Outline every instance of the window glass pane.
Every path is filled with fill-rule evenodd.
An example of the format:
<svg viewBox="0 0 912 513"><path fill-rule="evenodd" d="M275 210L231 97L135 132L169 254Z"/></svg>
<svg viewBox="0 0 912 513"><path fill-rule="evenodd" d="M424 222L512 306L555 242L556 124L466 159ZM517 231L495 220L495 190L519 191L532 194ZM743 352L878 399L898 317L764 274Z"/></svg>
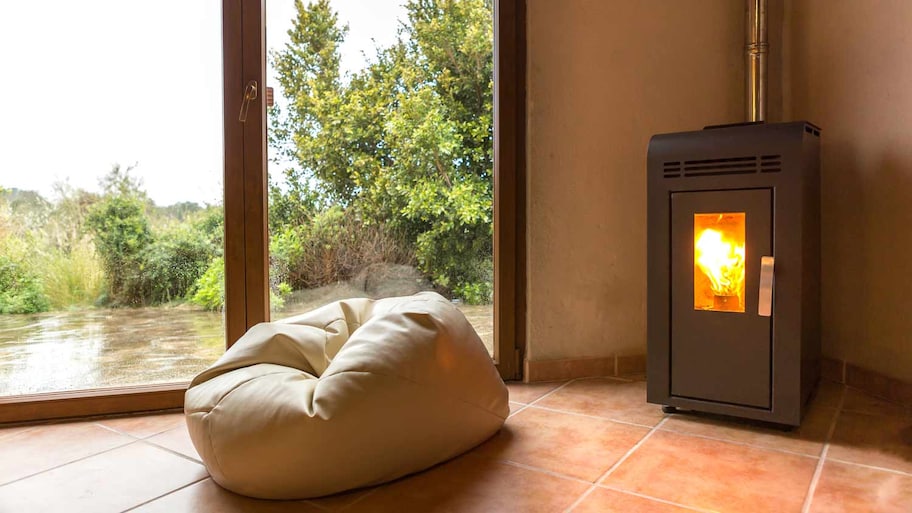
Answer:
<svg viewBox="0 0 912 513"><path fill-rule="evenodd" d="M275 104L269 109L271 302L275 319L300 313L334 300L350 297L389 297L436 289L459 306L493 352L493 3L485 0L406 2L402 0L334 0L297 3L287 0L270 0L267 5L267 45L269 49L269 85L274 87Z"/></svg>
<svg viewBox="0 0 912 513"><path fill-rule="evenodd" d="M187 381L224 352L222 241L222 83L221 2L216 0L135 2L115 0L46 0L31 2L6 2L0 20L0 59L6 72L0 86L5 121L0 126L0 325L0 396L140 384Z"/></svg>

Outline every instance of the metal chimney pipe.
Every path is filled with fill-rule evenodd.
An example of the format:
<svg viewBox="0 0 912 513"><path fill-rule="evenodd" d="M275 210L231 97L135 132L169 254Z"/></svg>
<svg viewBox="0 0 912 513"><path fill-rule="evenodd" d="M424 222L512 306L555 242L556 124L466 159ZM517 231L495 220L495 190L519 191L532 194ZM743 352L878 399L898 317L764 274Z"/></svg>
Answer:
<svg viewBox="0 0 912 513"><path fill-rule="evenodd" d="M747 117L749 121L765 121L767 116L767 58L768 50L767 27L767 0L746 0L746 103Z"/></svg>

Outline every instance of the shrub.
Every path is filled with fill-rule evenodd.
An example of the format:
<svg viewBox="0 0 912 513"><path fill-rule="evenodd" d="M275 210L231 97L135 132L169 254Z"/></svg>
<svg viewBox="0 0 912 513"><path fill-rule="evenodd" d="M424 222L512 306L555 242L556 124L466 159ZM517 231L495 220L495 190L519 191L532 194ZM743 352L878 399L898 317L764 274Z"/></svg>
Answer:
<svg viewBox="0 0 912 513"><path fill-rule="evenodd" d="M468 304L489 304L493 302L493 234L490 224L478 223L471 224L452 221L447 223L441 223L418 236L416 251L420 269L428 274L437 287L450 291Z"/></svg>
<svg viewBox="0 0 912 513"><path fill-rule="evenodd" d="M350 210L344 210L338 206L333 206L315 215L309 224L296 226L287 226L270 238L271 263L277 283L284 281L296 289L318 287L350 279L363 268L376 263L413 264L414 258L401 237L381 223L365 224Z"/></svg>
<svg viewBox="0 0 912 513"><path fill-rule="evenodd" d="M20 263L15 261L4 255L0 255L0 314L14 314L33 313L47 311L50 307L50 303L37 276Z"/></svg>
<svg viewBox="0 0 912 513"><path fill-rule="evenodd" d="M198 279L188 294L188 301L209 310L220 311L224 308L225 285L224 259L220 257L212 259L208 267L205 271Z"/></svg>
<svg viewBox="0 0 912 513"><path fill-rule="evenodd" d="M225 296L225 266L223 257L217 257L212 260L208 268L196 282L188 294L187 299L190 303L200 306L207 310L220 311L224 310ZM284 307L285 300L292 291L291 287L285 282L281 282L276 285L270 287L270 310L277 310Z"/></svg>
<svg viewBox="0 0 912 513"><path fill-rule="evenodd" d="M223 246L224 232L224 209L220 206L209 206L195 215L192 219L191 225L201 234L206 237L219 252Z"/></svg>
<svg viewBox="0 0 912 513"><path fill-rule="evenodd" d="M183 224L176 226L159 236L143 250L139 258L141 264L142 300L155 304L184 298L208 267L218 250L203 233Z"/></svg>
<svg viewBox="0 0 912 513"><path fill-rule="evenodd" d="M116 304L143 304L143 297L141 273L142 268L141 253L152 241L152 235L142 201L138 196L124 195L107 197L92 207L86 223L94 236L95 247L103 263L105 269L111 301Z"/></svg>

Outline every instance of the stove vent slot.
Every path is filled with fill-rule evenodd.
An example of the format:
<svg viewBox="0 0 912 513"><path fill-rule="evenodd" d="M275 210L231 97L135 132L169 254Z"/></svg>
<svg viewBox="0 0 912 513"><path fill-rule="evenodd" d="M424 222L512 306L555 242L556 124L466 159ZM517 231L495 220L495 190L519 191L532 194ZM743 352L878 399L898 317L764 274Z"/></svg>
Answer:
<svg viewBox="0 0 912 513"><path fill-rule="evenodd" d="M762 155L761 157L760 168L761 173L781 172L781 155Z"/></svg>
<svg viewBox="0 0 912 513"><path fill-rule="evenodd" d="M684 161L684 177L699 176L720 175L743 174L752 174L757 172L757 164L759 160L757 156L752 156L748 157L738 157L714 159Z"/></svg>
<svg viewBox="0 0 912 513"><path fill-rule="evenodd" d="M678 161L672 161L668 162L663 162L663 174L664 178L675 178L680 177L681 171L681 163Z"/></svg>
<svg viewBox="0 0 912 513"><path fill-rule="evenodd" d="M700 160L678 161L663 162L663 178L678 178L682 176L687 177L695 177L717 175L753 174L758 172L765 173L774 173L781 172L782 155L761 155L763 156L740 157Z"/></svg>

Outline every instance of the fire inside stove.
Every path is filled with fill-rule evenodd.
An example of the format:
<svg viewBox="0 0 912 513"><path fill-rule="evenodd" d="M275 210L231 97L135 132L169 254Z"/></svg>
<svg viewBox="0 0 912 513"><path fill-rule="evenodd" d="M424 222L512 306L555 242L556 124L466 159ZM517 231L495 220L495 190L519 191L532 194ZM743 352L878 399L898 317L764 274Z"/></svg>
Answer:
<svg viewBox="0 0 912 513"><path fill-rule="evenodd" d="M746 213L740 213L720 213L694 214L694 309L729 312L745 312L745 225Z"/></svg>

